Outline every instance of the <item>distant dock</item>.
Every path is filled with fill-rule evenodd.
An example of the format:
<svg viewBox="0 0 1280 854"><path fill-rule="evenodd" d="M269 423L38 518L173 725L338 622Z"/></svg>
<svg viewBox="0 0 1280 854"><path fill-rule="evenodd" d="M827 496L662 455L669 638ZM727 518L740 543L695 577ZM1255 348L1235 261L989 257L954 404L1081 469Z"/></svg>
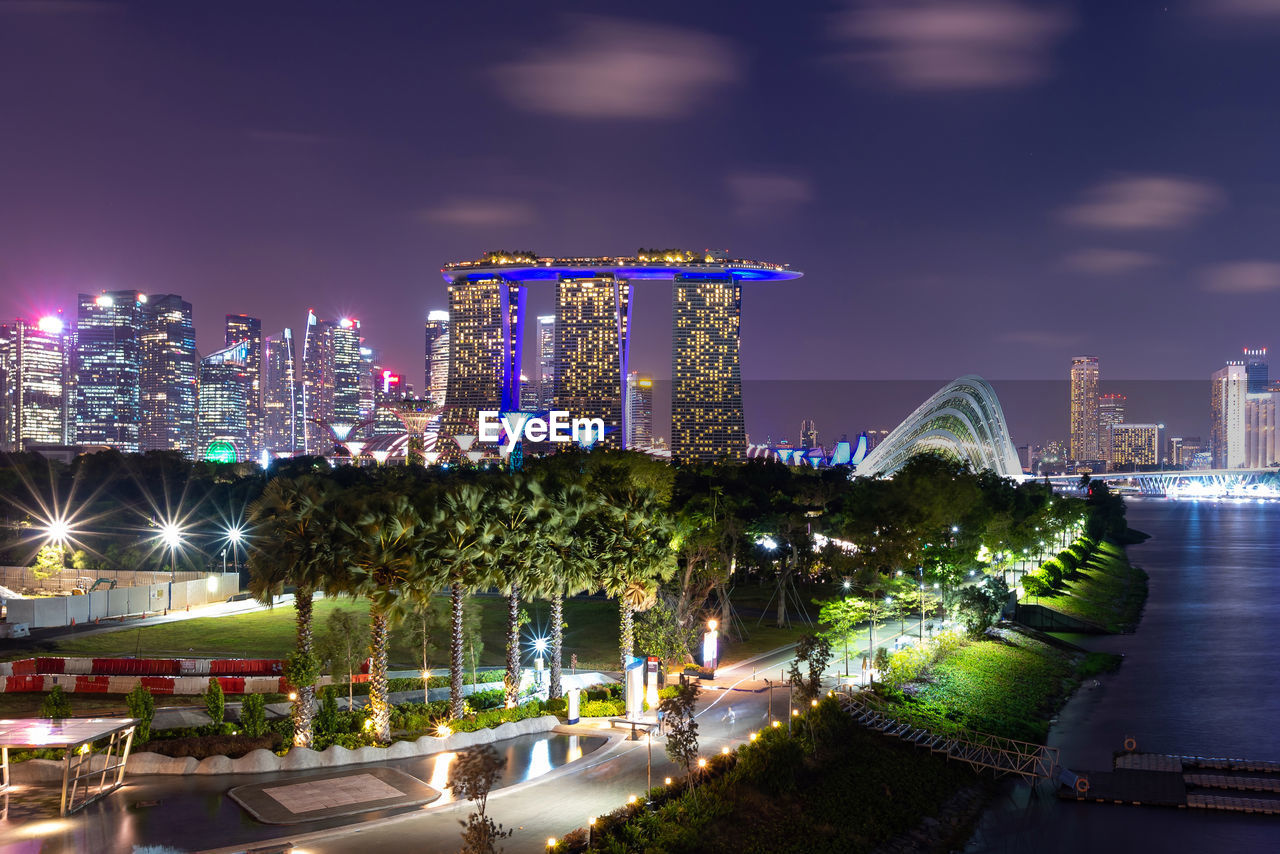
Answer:
<svg viewBox="0 0 1280 854"><path fill-rule="evenodd" d="M1205 809L1235 812L1280 815L1280 763L1256 760L1142 753L1134 751L1117 754L1111 771L1076 773L1074 785L1065 785L1057 791L1060 798L1073 801Z"/></svg>

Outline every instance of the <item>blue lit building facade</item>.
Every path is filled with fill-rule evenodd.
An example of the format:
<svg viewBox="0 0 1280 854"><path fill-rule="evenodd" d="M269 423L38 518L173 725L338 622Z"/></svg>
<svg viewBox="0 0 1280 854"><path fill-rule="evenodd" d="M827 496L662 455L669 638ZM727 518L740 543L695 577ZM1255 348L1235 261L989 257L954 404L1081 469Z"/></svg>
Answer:
<svg viewBox="0 0 1280 854"><path fill-rule="evenodd" d="M191 304L175 294L150 295L141 307L142 327L140 338L140 383L139 396L140 412L139 443L141 451L160 450L178 451L188 456L195 454L197 439L197 357Z"/></svg>
<svg viewBox="0 0 1280 854"><path fill-rule="evenodd" d="M224 443L234 448L236 461L252 460L248 422L248 406L252 385L248 367L250 360L249 343L246 339L212 354L201 360L199 382L199 407L197 456L204 458Z"/></svg>

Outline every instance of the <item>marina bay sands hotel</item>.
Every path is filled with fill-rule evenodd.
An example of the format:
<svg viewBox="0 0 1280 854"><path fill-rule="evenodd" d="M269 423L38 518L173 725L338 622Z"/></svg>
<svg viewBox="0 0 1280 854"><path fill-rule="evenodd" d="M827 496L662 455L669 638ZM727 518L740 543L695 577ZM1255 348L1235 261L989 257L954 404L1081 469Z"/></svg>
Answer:
<svg viewBox="0 0 1280 854"><path fill-rule="evenodd" d="M439 439L449 445L453 436L474 435L479 410L519 411L526 288L544 283L555 285L553 409L568 411L574 417L601 418L606 426L605 445L620 447L626 434L625 385L628 376L632 288L651 282L672 282L672 456L678 460L744 459L746 450L739 351L742 284L787 280L803 275L783 265L729 258L726 253L677 250L641 250L633 257L543 258L527 252L491 252L477 260L446 265L441 273L449 284L449 370Z"/></svg>

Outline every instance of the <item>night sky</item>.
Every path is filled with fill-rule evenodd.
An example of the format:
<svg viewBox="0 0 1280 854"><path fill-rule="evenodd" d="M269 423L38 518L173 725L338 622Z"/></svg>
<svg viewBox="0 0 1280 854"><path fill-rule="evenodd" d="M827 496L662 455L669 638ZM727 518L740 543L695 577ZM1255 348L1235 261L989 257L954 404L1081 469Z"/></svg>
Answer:
<svg viewBox="0 0 1280 854"><path fill-rule="evenodd" d="M788 263L807 274L798 282L748 287L743 308L743 362L751 439L797 433L800 417L818 417L822 436L895 423L917 400L885 405L827 380L943 380L972 371L995 380L1056 380L1055 385L1000 384L1016 443L1065 437L1067 360L1080 351L1101 357L1105 391L1161 380L1168 399L1136 394L1130 420L1168 420L1175 433L1207 432L1208 374L1246 345L1280 347L1276 318L1280 292L1280 109L1280 0L1097 0L860 0L848 3L631 3L0 2L0 319L74 308L75 293L113 287L179 293L193 303L201 352L219 347L224 313L259 315L268 331L302 326L309 306L325 317L359 316L368 342L420 389L424 313L446 305L440 266L501 247L545 254L629 254L639 247L727 248L735 255ZM670 374L670 287L638 286L632 366L664 378ZM531 288L530 315L551 310L551 287Z"/></svg>

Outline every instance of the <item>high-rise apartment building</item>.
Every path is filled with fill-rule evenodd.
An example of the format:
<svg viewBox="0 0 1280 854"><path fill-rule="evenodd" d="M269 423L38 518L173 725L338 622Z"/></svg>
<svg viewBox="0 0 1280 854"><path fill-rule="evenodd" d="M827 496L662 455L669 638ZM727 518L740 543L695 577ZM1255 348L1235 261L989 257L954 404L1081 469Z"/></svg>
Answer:
<svg viewBox="0 0 1280 854"><path fill-rule="evenodd" d="M177 294L153 294L141 305L140 358L140 451L177 451L189 457L195 453L197 442L197 357L191 304Z"/></svg>
<svg viewBox="0 0 1280 854"><path fill-rule="evenodd" d="M630 284L610 276L588 278L561 277L557 283L554 334L554 409L568 411L575 418L598 418L603 420L606 432L602 444L621 449L625 440L623 403L628 354L630 311Z"/></svg>
<svg viewBox="0 0 1280 854"><path fill-rule="evenodd" d="M79 295L76 328L76 419L75 444L104 445L128 453L137 453L140 447L141 340L147 296L138 292L121 290Z"/></svg>
<svg viewBox="0 0 1280 854"><path fill-rule="evenodd" d="M673 290L672 457L679 460L745 459L746 443L739 355L739 341L742 286L735 276L681 274L675 276Z"/></svg>
<svg viewBox="0 0 1280 854"><path fill-rule="evenodd" d="M228 347L243 341L248 341L248 360L246 366L250 383L248 393L247 407L248 455L250 459L259 460L265 447L262 381L263 381L264 345L261 320L247 315L226 315L224 343Z"/></svg>
<svg viewBox="0 0 1280 854"><path fill-rule="evenodd" d="M460 278L449 286L449 338L450 366L438 450L451 455L458 450L452 438L463 435L476 435L479 410L512 411L518 409L521 348L521 326L526 290L520 283L500 276L486 276L478 279Z"/></svg>
<svg viewBox="0 0 1280 854"><path fill-rule="evenodd" d="M444 406L448 384L450 355L450 319L448 311L431 310L425 323L425 357L424 396L437 406Z"/></svg>
<svg viewBox="0 0 1280 854"><path fill-rule="evenodd" d="M1269 367L1266 348L1251 348L1245 347L1243 351L1248 394L1258 394L1267 392L1269 388Z"/></svg>
<svg viewBox="0 0 1280 854"><path fill-rule="evenodd" d="M1211 375L1211 388L1210 450L1213 469L1245 467L1247 451L1246 417L1247 401L1247 384L1246 363L1241 360L1233 360Z"/></svg>
<svg viewBox="0 0 1280 854"><path fill-rule="evenodd" d="M249 341L243 340L203 358L200 367L198 436L198 457L225 462L232 456L236 462L250 460L248 421L248 406L252 386L249 364ZM234 452L228 453L227 446Z"/></svg>
<svg viewBox="0 0 1280 854"><path fill-rule="evenodd" d="M301 385L297 377L293 336L290 328L284 328L281 334L266 338L264 358L266 368L263 388L264 442L271 455L290 455L303 451L303 397Z"/></svg>
<svg viewBox="0 0 1280 854"><path fill-rule="evenodd" d="M1110 431L1112 427L1126 422L1126 411L1127 397L1122 394L1104 394L1099 397L1098 415L1099 421L1099 437L1102 453L1102 459L1110 460L1112 447Z"/></svg>
<svg viewBox="0 0 1280 854"><path fill-rule="evenodd" d="M363 413L372 409L372 385L361 380L366 364L361 355L359 342L360 322L352 318L344 318L329 329L333 343L332 350L334 362L334 398L333 409L335 421L353 425L360 424L364 420ZM364 394L367 389L370 399L366 405Z"/></svg>
<svg viewBox="0 0 1280 854"><path fill-rule="evenodd" d="M65 445L69 443L71 430L68 350L63 333L63 322L56 316L47 316L34 324L20 319L7 326L0 326L0 450L19 451L34 445Z"/></svg>
<svg viewBox="0 0 1280 854"><path fill-rule="evenodd" d="M1101 460L1102 445L1100 440L1098 383L1099 379L1099 362L1096 356L1078 356L1073 358L1070 371L1070 442L1069 453L1073 461Z"/></svg>
<svg viewBox="0 0 1280 854"><path fill-rule="evenodd" d="M533 409L542 411L554 408L555 382L555 315L539 315L536 319L536 374L532 380L536 397Z"/></svg>
<svg viewBox="0 0 1280 854"><path fill-rule="evenodd" d="M1140 466L1152 466L1160 463L1160 425L1154 424L1121 423L1112 426L1111 431L1112 454L1109 461L1118 470L1133 469Z"/></svg>
<svg viewBox="0 0 1280 854"><path fill-rule="evenodd" d="M626 409L627 440L626 448L630 450L642 450L653 446L653 381L651 377L633 371L628 373Z"/></svg>

